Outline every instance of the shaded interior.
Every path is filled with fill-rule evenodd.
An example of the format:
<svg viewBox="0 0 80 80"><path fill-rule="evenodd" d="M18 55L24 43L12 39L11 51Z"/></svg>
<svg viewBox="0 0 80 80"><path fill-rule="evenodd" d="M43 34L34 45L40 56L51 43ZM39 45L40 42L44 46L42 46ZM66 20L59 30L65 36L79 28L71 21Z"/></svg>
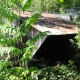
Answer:
<svg viewBox="0 0 80 80"><path fill-rule="evenodd" d="M76 36L72 34L70 35L56 35L48 36L41 46L36 53L33 58L35 59L32 61L32 65L36 67L40 68L48 66L53 66L59 63L62 64L67 64L69 60L72 60L74 56L75 52L75 50L72 45L70 41L70 39L74 39L74 36Z"/></svg>

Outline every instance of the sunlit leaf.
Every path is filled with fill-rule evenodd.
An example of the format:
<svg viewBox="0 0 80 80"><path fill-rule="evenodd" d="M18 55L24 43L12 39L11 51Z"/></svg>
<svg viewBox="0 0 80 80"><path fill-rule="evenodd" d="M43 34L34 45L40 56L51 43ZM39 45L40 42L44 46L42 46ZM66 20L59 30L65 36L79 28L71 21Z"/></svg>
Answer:
<svg viewBox="0 0 80 80"><path fill-rule="evenodd" d="M32 55L31 54L34 49L37 49L37 47L33 45L28 47L25 49L25 52L21 60L23 61L24 60L28 60L28 61L32 59Z"/></svg>
<svg viewBox="0 0 80 80"><path fill-rule="evenodd" d="M65 1L64 0L60 0L61 3Z"/></svg>
<svg viewBox="0 0 80 80"><path fill-rule="evenodd" d="M18 18L16 14L12 13L14 12L9 9L5 7L0 6L0 18L2 15L2 17L7 19L12 22L16 19Z"/></svg>
<svg viewBox="0 0 80 80"><path fill-rule="evenodd" d="M30 6L33 0L23 0L22 5L22 9L23 11L27 10Z"/></svg>

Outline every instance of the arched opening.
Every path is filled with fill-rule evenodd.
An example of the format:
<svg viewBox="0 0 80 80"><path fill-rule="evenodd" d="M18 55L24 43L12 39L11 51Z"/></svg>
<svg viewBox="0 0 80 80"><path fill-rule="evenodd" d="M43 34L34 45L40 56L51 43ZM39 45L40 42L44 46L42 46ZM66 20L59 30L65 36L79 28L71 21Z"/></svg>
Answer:
<svg viewBox="0 0 80 80"><path fill-rule="evenodd" d="M33 62L32 60L32 65L40 68L43 67L49 66L53 66L57 64L57 63L66 64L67 64L69 60L72 60L75 53L75 49L73 47L71 41L70 43L70 39L74 39L74 36L76 35L71 35L73 34L69 35L56 35L48 36L41 46L37 51L35 55L33 56L34 60Z"/></svg>

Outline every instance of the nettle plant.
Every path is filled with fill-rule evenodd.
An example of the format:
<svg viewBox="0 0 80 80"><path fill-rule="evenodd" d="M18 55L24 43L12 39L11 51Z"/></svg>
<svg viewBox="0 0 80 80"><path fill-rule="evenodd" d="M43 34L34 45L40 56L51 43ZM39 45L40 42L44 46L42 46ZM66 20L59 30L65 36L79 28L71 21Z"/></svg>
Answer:
<svg viewBox="0 0 80 80"><path fill-rule="evenodd" d="M36 46L33 45L36 41L37 40L47 34L46 32L41 33L36 36L30 40L29 40L25 42L23 41L23 37L27 37L29 36L28 34L32 28L32 25L36 23L38 20L40 14L38 13L36 13L31 17L25 20L24 20L22 24L20 24L20 11L25 11L30 7L31 3L34 0L1 0L0 3L0 80L27 80L26 74L28 73L28 69L26 64L28 64L25 62L32 60L31 52L35 49L36 49ZM17 27L10 25L13 24L15 20L16 21L17 19ZM18 15L14 14L13 10L11 9L15 9L18 13ZM15 68L15 64L17 64L16 66Z"/></svg>

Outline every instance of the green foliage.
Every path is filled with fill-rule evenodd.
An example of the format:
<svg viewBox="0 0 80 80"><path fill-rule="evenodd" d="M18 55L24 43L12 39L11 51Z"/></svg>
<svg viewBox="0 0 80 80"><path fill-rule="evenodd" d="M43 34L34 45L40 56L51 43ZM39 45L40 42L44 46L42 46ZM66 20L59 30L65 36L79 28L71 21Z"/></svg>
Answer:
<svg viewBox="0 0 80 80"><path fill-rule="evenodd" d="M33 24L35 24L38 20L40 13L35 13L33 16L23 22L23 24L21 24L20 29L23 33L22 34L24 35L30 31L31 29ZM27 28L27 29L26 30L26 28Z"/></svg>
<svg viewBox="0 0 80 80"><path fill-rule="evenodd" d="M80 25L80 14L79 14L75 21L76 24ZM79 27L80 27L80 26L79 25Z"/></svg>
<svg viewBox="0 0 80 80"><path fill-rule="evenodd" d="M74 66L74 62L73 61L69 61L69 64L68 65L58 64L57 65L53 67L54 66L48 67L50 66L40 69L33 67L32 67L28 69L24 69L20 67L17 67L9 68L6 70L5 71L7 72L4 72L4 69L2 69L1 74L3 72L4 75L1 75L0 73L0 76L3 76L1 77L0 78L2 80L8 80L6 79L11 80L27 80L25 79L30 80L76 80L80 79L80 75L76 70L76 66ZM4 78L5 76L6 78L7 79Z"/></svg>
<svg viewBox="0 0 80 80"><path fill-rule="evenodd" d="M75 70L75 65L74 67L73 62L70 62L69 65L62 65L58 64L57 66L53 67L49 67L41 69L33 68L33 67L29 69L27 67L27 63L24 63L30 61L32 59L32 55L31 54L34 49L37 49L34 45L35 42L40 38L46 35L47 35L48 32L44 32L39 34L30 40L25 43L23 41L23 36L28 37L28 34L31 29L32 29L32 25L36 23L38 20L40 14L37 13L35 14L31 17L27 19L21 24L20 23L20 11L26 11L30 6L32 2L32 0L5 0L0 0L0 20L3 20L1 21L0 22L0 80L52 80L50 79L61 80L69 79L71 80L76 79L77 72ZM50 2L51 3L47 5L45 4L49 2L48 0L44 0L44 1L41 0L41 2L40 4L44 3L42 7L41 6L41 10L45 11L49 11L48 12L54 8L54 6L52 4L55 2L51 2L53 0L50 0ZM64 0L54 0L56 3L55 7L58 5L57 9L59 9L59 5L60 7L64 2ZM11 23L12 23L16 20L18 20L18 24L17 27L12 26ZM12 8L18 11L18 15L14 14ZM51 4L50 8L49 6ZM18 65L15 64L19 63L18 64ZM45 7L46 9L43 8ZM79 74L78 77L79 79ZM2 24L3 23L5 24ZM12 59L14 60L11 60Z"/></svg>
<svg viewBox="0 0 80 80"><path fill-rule="evenodd" d="M65 2L63 1L65 0L60 0L61 3Z"/></svg>
<svg viewBox="0 0 80 80"><path fill-rule="evenodd" d="M30 7L32 0L6 0L4 1L5 0L1 1L0 6L0 20L2 20L0 24L0 80L25 80L24 78L26 75L26 71L28 71L27 67L27 63L24 63L31 60L32 59L32 55L31 54L34 49L36 49L35 45L34 47L35 40L39 40L38 39L48 33L46 33L46 32L38 34L38 35L34 37L35 38L28 41L25 44L23 41L23 37L27 37L30 35L28 35L31 29L32 29L32 25L36 23L38 20L40 13L36 13L31 17L27 19L21 24L20 23L20 11L25 11ZM16 19L18 22L17 27L11 25L13 24ZM18 10L18 15L16 15L13 11L14 8L17 12ZM3 22L4 24L1 23ZM4 4L6 5L3 5ZM18 67L15 67L16 66Z"/></svg>
<svg viewBox="0 0 80 80"><path fill-rule="evenodd" d="M2 6L0 6L0 18L7 18L11 23L14 19L17 19L17 15L15 14L9 9ZM3 14L4 14L4 15L3 16ZM1 20L2 20L3 19L1 19Z"/></svg>
<svg viewBox="0 0 80 80"><path fill-rule="evenodd" d="M30 71L28 71L29 77L28 75L28 80L71 80L80 79L80 76L79 78L80 75L79 76L77 70L76 72L76 67L74 66L74 62L73 61L69 61L69 64L67 65L63 65L57 64L56 66L52 67L46 67L42 69L30 68Z"/></svg>
<svg viewBox="0 0 80 80"><path fill-rule="evenodd" d="M78 33L76 35L74 40L71 40L72 44L76 50L76 54L74 56L75 65L76 65L80 73L80 17L78 17L75 21L76 25L77 23L78 29Z"/></svg>
<svg viewBox="0 0 80 80"><path fill-rule="evenodd" d="M67 12L67 9L73 8L77 6L78 8L80 5L79 4L80 0L35 0L32 2L32 6L31 4L30 10L38 12L43 12L54 13L59 12L57 13L61 12L59 13L63 14Z"/></svg>
<svg viewBox="0 0 80 80"><path fill-rule="evenodd" d="M76 7L80 7L79 2L80 4L80 0L76 0L78 1L75 1L75 5Z"/></svg>
<svg viewBox="0 0 80 80"><path fill-rule="evenodd" d="M30 6L30 10L38 12L52 12L59 11L58 6L56 5L59 0L53 0L55 1L51 0L34 0L32 3L31 8Z"/></svg>

